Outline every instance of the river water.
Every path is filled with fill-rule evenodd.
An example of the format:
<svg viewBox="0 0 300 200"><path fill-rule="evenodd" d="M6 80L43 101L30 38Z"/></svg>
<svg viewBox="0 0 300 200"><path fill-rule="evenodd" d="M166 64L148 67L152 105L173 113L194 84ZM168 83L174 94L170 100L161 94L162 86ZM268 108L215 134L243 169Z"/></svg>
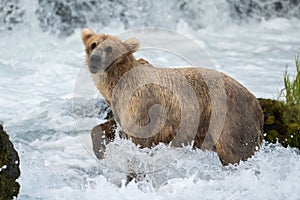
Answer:
<svg viewBox="0 0 300 200"><path fill-rule="evenodd" d="M103 122L107 112L103 98L96 90L85 66L84 48L81 41L80 27L92 27L95 31L126 37L133 29L147 27L161 27L187 37L196 42L211 60L215 69L222 71L236 79L258 97L267 98L276 98L283 87L283 75L287 64L289 73L295 73L294 58L300 50L300 3L296 1L237 1L233 0L201 1L154 1L150 3L139 1L110 1L99 3L92 1L78 1L66 2L57 0L52 2L43 1L4 1L1 8L0 73L1 109L0 120L4 122L5 128L19 153L21 165L21 176L19 180L21 187L19 199L242 199L300 199L300 156L298 150L291 148L284 148L278 144L272 145L264 143L262 148L251 158L237 166L222 166L215 153L192 150L189 146L178 150L162 144L152 149L140 149L129 141L119 139L108 146L107 157L104 161L98 161L92 152L90 133L91 128L97 124ZM135 54L156 65L169 67L186 65L179 58L165 51L143 48ZM125 186L126 175L125 171L138 171L146 166L155 167L160 170L147 173L137 182L132 182ZM79 90L82 96L76 96ZM153 40L149 38L145 42Z"/></svg>

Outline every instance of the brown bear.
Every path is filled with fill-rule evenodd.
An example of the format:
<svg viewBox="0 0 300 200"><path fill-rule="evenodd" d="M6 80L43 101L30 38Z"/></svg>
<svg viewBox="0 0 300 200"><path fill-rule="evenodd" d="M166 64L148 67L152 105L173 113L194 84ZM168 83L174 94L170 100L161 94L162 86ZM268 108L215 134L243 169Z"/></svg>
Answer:
<svg viewBox="0 0 300 200"><path fill-rule="evenodd" d="M238 163L242 160L248 160L260 146L262 141L263 113L255 96L239 83L225 74L211 69L189 68L156 68L143 59L137 60L133 54L139 47L139 41L133 38L123 41L114 36L103 34L95 34L91 29L82 29L82 39L85 46L87 66L98 89L113 111L114 118L93 128L92 133L93 146L96 156L101 159L105 156L105 145L114 139L116 124L120 126L123 135L142 147L151 147L161 142L178 147L183 145L190 144L197 148L216 151L223 165Z"/></svg>

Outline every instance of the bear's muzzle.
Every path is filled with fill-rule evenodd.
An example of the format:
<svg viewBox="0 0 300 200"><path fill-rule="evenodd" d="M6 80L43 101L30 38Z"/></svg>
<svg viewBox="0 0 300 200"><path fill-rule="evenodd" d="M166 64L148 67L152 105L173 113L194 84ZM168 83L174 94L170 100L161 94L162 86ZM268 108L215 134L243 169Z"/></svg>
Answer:
<svg viewBox="0 0 300 200"><path fill-rule="evenodd" d="M100 55L96 54L92 54L89 58L89 64L88 62L89 69L92 74L96 74L100 69L101 61L102 60Z"/></svg>

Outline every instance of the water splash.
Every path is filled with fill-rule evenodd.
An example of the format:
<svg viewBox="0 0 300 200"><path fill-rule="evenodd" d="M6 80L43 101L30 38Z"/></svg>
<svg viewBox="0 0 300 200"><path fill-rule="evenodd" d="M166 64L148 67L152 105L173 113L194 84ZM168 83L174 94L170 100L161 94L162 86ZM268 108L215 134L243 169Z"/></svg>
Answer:
<svg viewBox="0 0 300 200"><path fill-rule="evenodd" d="M195 30L210 26L217 28L233 23L243 23L248 21L267 20L275 17L292 18L300 18L300 0L273 0L269 1L265 0L218 0L214 1L192 0L171 0L162 2L159 0L150 1L132 0L127 0L123 1L119 0L104 1L84 0L76 0L72 1L58 0L51 1L33 0L27 1L28 4L22 3L18 0L2 0L0 7L0 31L11 30L20 25L36 23L34 26L38 26L42 31L56 34L60 36L67 36L73 33L76 28L93 27L99 31L108 26L118 26L126 29L130 28L155 26L174 29L180 21L186 22L189 26Z"/></svg>

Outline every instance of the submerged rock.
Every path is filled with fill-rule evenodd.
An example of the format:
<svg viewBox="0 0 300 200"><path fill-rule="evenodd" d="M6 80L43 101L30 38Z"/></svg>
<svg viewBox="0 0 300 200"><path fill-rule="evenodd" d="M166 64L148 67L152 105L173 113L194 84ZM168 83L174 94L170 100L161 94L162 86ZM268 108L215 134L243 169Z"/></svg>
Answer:
<svg viewBox="0 0 300 200"><path fill-rule="evenodd" d="M20 185L19 184L16 180L20 175L19 163L20 163L18 154L9 138L9 137L5 131L4 132L3 127L0 123L0 199L3 200L13 199L13 197L17 197L17 196L19 192Z"/></svg>
<svg viewBox="0 0 300 200"><path fill-rule="evenodd" d="M24 18L26 14L25 12L25 8L22 7L22 1L18 0L1 0L0 7L0 32L8 30L14 30L14 28L18 25L23 23L24 22Z"/></svg>
<svg viewBox="0 0 300 200"><path fill-rule="evenodd" d="M264 125L263 129L265 134L264 135L264 139L269 142L274 143L279 142L285 147L289 146L292 147L296 147L300 149L300 120L299 122L300 112L299 105L288 105L283 102L275 100L269 99L258 99L262 108L264 115Z"/></svg>

